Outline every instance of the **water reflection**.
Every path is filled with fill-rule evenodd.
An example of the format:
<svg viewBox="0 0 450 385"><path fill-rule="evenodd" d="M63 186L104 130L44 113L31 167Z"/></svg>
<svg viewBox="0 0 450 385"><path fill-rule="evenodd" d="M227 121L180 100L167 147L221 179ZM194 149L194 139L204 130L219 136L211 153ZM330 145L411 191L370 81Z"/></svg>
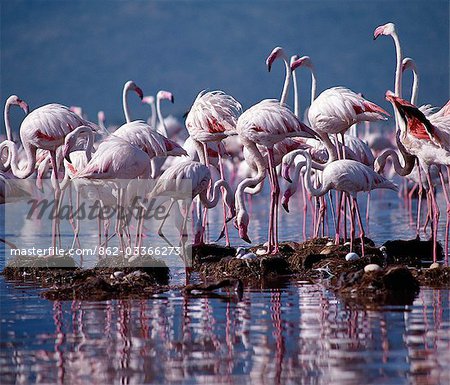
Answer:
<svg viewBox="0 0 450 385"><path fill-rule="evenodd" d="M154 383L225 383L280 384L305 382L313 384L332 382L336 384L393 383L440 384L450 380L447 368L450 356L449 290L423 290L412 306L364 310L348 307L321 286L291 283L285 287L258 291L246 290L241 302L231 293L223 292L223 298L185 297L176 292L146 300L93 302L25 301L21 311L4 312L3 316L1 352L2 383L112 383L131 384ZM17 295L17 288L8 288L8 295Z"/></svg>

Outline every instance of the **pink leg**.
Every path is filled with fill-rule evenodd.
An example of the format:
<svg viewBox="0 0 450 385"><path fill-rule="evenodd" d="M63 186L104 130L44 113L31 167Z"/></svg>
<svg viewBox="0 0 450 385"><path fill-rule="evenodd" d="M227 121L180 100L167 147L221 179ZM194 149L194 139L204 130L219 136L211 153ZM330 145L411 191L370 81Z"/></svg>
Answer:
<svg viewBox="0 0 450 385"><path fill-rule="evenodd" d="M355 221L354 223L356 208L354 204L354 203L353 199L350 206L350 251L354 251L353 250L355 235Z"/></svg>
<svg viewBox="0 0 450 385"><path fill-rule="evenodd" d="M335 241L335 245L339 245L340 239L340 230L341 214L341 210L343 195L342 191L339 191L337 194L337 202L336 213L337 217L336 222L336 230Z"/></svg>
<svg viewBox="0 0 450 385"><path fill-rule="evenodd" d="M269 165L271 184L271 200L270 227L272 227L269 236L269 244L268 253L276 254L279 250L278 243L278 203L280 191L278 180L276 173L274 158L273 149L268 149Z"/></svg>
<svg viewBox="0 0 450 385"><path fill-rule="evenodd" d="M429 185L430 196L432 211L433 234L433 262L437 262L437 238L439 218L440 214L438 204L437 206L436 198L431 178L430 174L430 170L428 169L426 173L427 174L427 178Z"/></svg>
<svg viewBox="0 0 450 385"><path fill-rule="evenodd" d="M364 257L365 256L365 252L364 239L365 234L362 222L359 208L357 200L356 196L355 198L354 196L353 201L354 207L356 208L356 212L358 223L360 229L361 249L361 256Z"/></svg>
<svg viewBox="0 0 450 385"><path fill-rule="evenodd" d="M449 196L445 182L444 177L440 169L439 168L439 173L440 179L442 186L444 195L446 202L446 223L445 244L445 248L444 252L445 258L445 264L448 265L448 258L449 238L450 216L450 200Z"/></svg>
<svg viewBox="0 0 450 385"><path fill-rule="evenodd" d="M222 186L221 190L222 194L222 204L224 223L224 227L226 243L226 246L230 246L230 242L228 229L226 219L227 216L226 211L226 207L224 195L225 194L225 190ZM221 179L225 179L224 174L222 158L223 154L223 147L221 143L220 142L218 146L219 152L218 150L219 158L219 167L221 178Z"/></svg>

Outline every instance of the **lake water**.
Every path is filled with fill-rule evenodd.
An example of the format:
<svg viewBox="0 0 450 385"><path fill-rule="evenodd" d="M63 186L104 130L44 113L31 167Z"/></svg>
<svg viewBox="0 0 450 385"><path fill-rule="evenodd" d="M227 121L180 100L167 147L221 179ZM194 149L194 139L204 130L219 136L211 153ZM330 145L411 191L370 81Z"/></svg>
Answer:
<svg viewBox="0 0 450 385"><path fill-rule="evenodd" d="M419 102L442 106L449 98L449 1L188 1L0 1L1 31L2 104L10 94L17 94L33 108L51 102L80 106L94 121L98 110L105 110L108 123L122 123L121 94L123 83L132 78L150 95L164 88L175 94L175 105L163 105L164 114L183 115L201 89L223 89L240 101L245 109L264 98L279 97L283 75L281 63L269 75L263 61L274 47L281 44L289 54L310 55L317 69L318 91L341 84L363 94L390 112L392 107L384 100L385 90L393 88L395 57L392 40L384 37L372 42L373 28L390 21L397 24L405 55L415 59L421 74ZM225 291L204 298L186 297L176 290L146 300L50 302L39 297L40 290L29 283L6 282L0 275L0 382L7 384L164 384L411 384L449 384L450 351L450 291L423 288L412 306L357 308L348 305L322 286L292 281L273 283L273 287L245 288L242 300ZM414 238L413 222L403 202L392 191L373 194L369 235L380 246L385 240ZM267 240L268 194L253 199L249 235L255 244ZM291 198L291 213L280 217L280 239L303 240L301 202L295 197ZM6 223L7 236L20 238L31 245L41 242L34 235L37 227L25 227L19 216ZM302 109L309 101L309 74L300 73ZM136 100L130 102L133 118L146 118L150 112ZM220 229L220 210L211 214L210 239L214 240ZM16 133L23 118L22 110L12 109L12 122ZM184 276L174 271L171 283L182 284ZM242 245L235 230L231 231L232 245ZM405 96L410 93L411 74L405 78ZM308 216L305 232L308 237L313 233ZM5 265L5 252L1 248L0 269ZM438 238L443 239L444 225L440 226ZM5 234L4 221L0 220L1 234ZM440 207L445 207L440 193Z"/></svg>
<svg viewBox="0 0 450 385"><path fill-rule="evenodd" d="M245 288L241 301L233 292L221 291L209 297L184 296L178 289L143 300L83 301L50 301L40 298L39 290L30 283L7 282L0 276L1 332L0 356L2 383L26 384L30 383L173 384L295 384L299 383L320 384L446 384L450 379L448 369L450 358L450 291L422 288L412 306L377 306L357 307L345 303L322 285L285 280L266 286ZM406 238L414 235L407 210L394 193L379 192L372 199L370 235L380 244L387 239ZM252 200L253 215L249 234L257 241L265 241L268 196L264 194ZM293 212L281 216L282 239L302 240L300 205L291 204ZM212 213L211 237L216 236L220 226L220 211ZM173 270L171 282L182 285L185 276L178 270ZM240 244L235 231L231 230L233 245ZM308 218L307 231L309 237L311 226Z"/></svg>

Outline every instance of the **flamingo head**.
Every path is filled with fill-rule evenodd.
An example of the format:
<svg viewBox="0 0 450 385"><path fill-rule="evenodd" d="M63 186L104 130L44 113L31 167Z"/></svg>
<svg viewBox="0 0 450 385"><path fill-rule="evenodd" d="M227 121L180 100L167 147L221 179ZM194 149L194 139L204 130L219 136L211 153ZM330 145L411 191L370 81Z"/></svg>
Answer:
<svg viewBox="0 0 450 385"><path fill-rule="evenodd" d="M238 214L237 215L235 225L238 229L239 237L248 243L252 243L249 237L248 236L248 228L249 218L248 213L244 210L239 210Z"/></svg>
<svg viewBox="0 0 450 385"><path fill-rule="evenodd" d="M274 48L266 60L266 65L268 69L269 73L271 70L271 68L274 61L280 58L286 58L286 56L283 48L278 46Z"/></svg>
<svg viewBox="0 0 450 385"><path fill-rule="evenodd" d="M80 117L84 116L83 115L83 112L81 107L77 106L70 106L70 111L71 111Z"/></svg>
<svg viewBox="0 0 450 385"><path fill-rule="evenodd" d="M388 24L381 25L376 28L374 32L374 40L378 38L381 35L390 35L394 33L395 31L395 24L393 23L386 23Z"/></svg>
<svg viewBox="0 0 450 385"><path fill-rule="evenodd" d="M289 213L289 201L291 196L293 195L290 188L288 188L284 193L282 198L281 201L282 205L285 210L285 211Z"/></svg>
<svg viewBox="0 0 450 385"><path fill-rule="evenodd" d="M292 183L292 179L290 177L290 167L291 165L292 164L283 162L282 164L281 175L283 178L284 179L290 183Z"/></svg>
<svg viewBox="0 0 450 385"><path fill-rule="evenodd" d="M151 105L155 103L155 99L154 96L146 96L142 98L142 103L143 103Z"/></svg>
<svg viewBox="0 0 450 385"><path fill-rule="evenodd" d="M160 99L170 100L172 104L173 102L174 104L174 97L172 93L168 91L160 90L157 94L157 99L162 100Z"/></svg>
<svg viewBox="0 0 450 385"><path fill-rule="evenodd" d="M302 56L302 57L295 59L297 60L292 61L292 57L290 65L291 71L295 71L298 67L302 66L306 66L307 67L312 68L312 62L310 57L308 56Z"/></svg>
<svg viewBox="0 0 450 385"><path fill-rule="evenodd" d="M104 122L105 120L105 115L104 111L98 111L97 117L99 122Z"/></svg>
<svg viewBox="0 0 450 385"><path fill-rule="evenodd" d="M125 84L124 88L127 92L128 90L136 92L140 99L142 100L143 98L143 92L141 88L136 85L133 81L127 81Z"/></svg>
<svg viewBox="0 0 450 385"><path fill-rule="evenodd" d="M416 69L416 66L414 60L408 57L406 58L404 58L402 62L402 72L403 72L409 69L414 70Z"/></svg>
<svg viewBox="0 0 450 385"><path fill-rule="evenodd" d="M27 103L21 99L16 95L13 95L8 98L7 103L8 104L18 105L27 115L29 112L29 107Z"/></svg>

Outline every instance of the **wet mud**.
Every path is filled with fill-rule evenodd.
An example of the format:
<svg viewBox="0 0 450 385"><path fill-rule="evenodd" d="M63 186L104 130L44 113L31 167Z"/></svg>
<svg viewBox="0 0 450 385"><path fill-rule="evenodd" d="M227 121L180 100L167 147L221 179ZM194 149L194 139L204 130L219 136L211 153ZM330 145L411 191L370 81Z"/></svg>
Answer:
<svg viewBox="0 0 450 385"><path fill-rule="evenodd" d="M372 304L404 305L411 304L422 286L441 288L450 288L450 268L440 265L429 267L432 256L431 242L415 240L398 240L386 242L382 247L376 247L370 239L365 239L365 258L354 256L349 261L349 245L335 245L329 237L299 242L282 242L278 255L264 255L262 246L252 247L240 251L244 257L240 258L235 248L211 244L192 247L193 266L191 271L198 273L202 283L180 287L169 286L170 272L167 266L146 256L135 258L130 262L124 258L102 259L93 269L81 269L68 257L29 258L17 257L10 261L2 273L6 279L13 281L32 281L43 288L42 297L52 300L103 300L117 298L144 298L173 289L179 289L186 295L213 295L217 289L227 289L241 295L245 286L263 287L273 281L294 279L314 283L319 283L334 291L345 301L366 306ZM361 245L356 243L354 252L361 255Z"/></svg>

